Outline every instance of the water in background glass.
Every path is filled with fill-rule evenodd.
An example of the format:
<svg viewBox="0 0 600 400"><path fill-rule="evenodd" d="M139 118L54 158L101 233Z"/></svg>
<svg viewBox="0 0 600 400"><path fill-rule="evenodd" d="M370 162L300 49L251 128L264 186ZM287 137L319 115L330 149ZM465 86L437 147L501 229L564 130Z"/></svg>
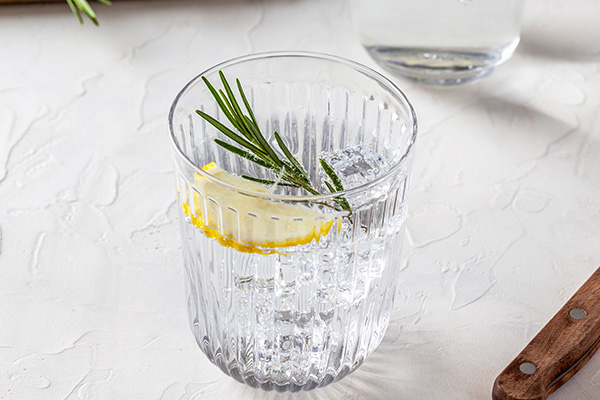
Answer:
<svg viewBox="0 0 600 400"><path fill-rule="evenodd" d="M387 69L400 75L429 84L445 85L460 84L478 79L492 72L494 68L510 58L518 44L520 36L520 27L524 0L351 0L351 4L354 24L362 43L376 61Z"/></svg>

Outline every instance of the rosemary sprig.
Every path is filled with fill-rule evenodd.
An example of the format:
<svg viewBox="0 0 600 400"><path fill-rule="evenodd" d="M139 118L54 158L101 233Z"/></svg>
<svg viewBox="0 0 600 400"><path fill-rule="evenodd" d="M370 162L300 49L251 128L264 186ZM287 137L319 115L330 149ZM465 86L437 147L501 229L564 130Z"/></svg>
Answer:
<svg viewBox="0 0 600 400"><path fill-rule="evenodd" d="M268 143L261 131L239 80L236 78L236 85L247 115L244 112L223 72L219 70L219 76L223 86L223 90L217 90L204 76L202 79L215 99L219 107L236 132L201 110L196 110L197 114L208 122L239 146L214 138L216 144L233 153L265 168L272 170L277 177L277 181L270 180L243 175L242 178L267 185L276 185L301 188L313 195L321 195L320 191L314 188L305 170L288 148L278 132L274 131L274 136L280 151L284 157L280 157L273 147ZM344 190L342 182L333 169L324 159L320 159L321 167L332 182L324 181L330 193L336 193ZM352 211L348 201L344 196L337 196L333 200L341 210L346 211L351 215Z"/></svg>
<svg viewBox="0 0 600 400"><path fill-rule="evenodd" d="M82 25L83 23L83 19L81 15L81 12L88 16L93 23L97 26L99 25L95 13L87 0L66 0L70 8L73 13L77 18ZM106 5L110 5L112 4L110 0L95 0Z"/></svg>

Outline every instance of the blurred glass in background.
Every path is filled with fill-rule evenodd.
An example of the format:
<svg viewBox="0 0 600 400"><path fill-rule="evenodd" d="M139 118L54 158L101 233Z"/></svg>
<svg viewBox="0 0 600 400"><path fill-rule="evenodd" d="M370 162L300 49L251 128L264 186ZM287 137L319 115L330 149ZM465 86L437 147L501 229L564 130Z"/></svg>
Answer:
<svg viewBox="0 0 600 400"><path fill-rule="evenodd" d="M482 78L511 57L519 42L524 0L350 0L354 26L364 47L379 64L394 73L426 84L439 85L455 85L469 82Z"/></svg>

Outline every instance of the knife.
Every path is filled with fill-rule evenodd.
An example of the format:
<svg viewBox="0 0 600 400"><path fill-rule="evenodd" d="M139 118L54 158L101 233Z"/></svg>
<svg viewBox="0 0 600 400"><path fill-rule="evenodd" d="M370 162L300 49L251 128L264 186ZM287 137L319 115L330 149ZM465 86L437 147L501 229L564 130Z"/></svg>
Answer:
<svg viewBox="0 0 600 400"><path fill-rule="evenodd" d="M544 400L579 371L600 347L600 267L563 307L497 378L493 385L492 400Z"/></svg>

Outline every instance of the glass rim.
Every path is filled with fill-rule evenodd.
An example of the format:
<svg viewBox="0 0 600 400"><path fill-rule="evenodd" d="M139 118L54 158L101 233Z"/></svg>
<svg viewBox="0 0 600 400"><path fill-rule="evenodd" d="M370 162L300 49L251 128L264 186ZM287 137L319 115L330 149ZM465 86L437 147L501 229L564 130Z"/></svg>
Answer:
<svg viewBox="0 0 600 400"><path fill-rule="evenodd" d="M205 70L193 78L179 91L171 105L168 116L168 125L171 143L177 155L183 159L185 163L194 169L196 173L216 184L223 186L240 193L254 197L272 200L295 201L313 201L330 200L340 196L352 195L363 192L375 186L402 168L407 162L409 156L413 151L418 129L416 114L412 105L402 90L388 78L376 71L360 63L345 58L324 53L305 51L274 51L270 52L253 53L232 58L217 64ZM202 169L202 166L196 165L182 150L176 141L173 125L173 118L179 101L193 85L197 83L204 75L215 72L226 67L248 61L272 58L290 58L292 57L310 58L320 60L330 61L347 66L363 74L379 83L397 99L406 106L409 112L412 132L408 146L398 162L384 173L362 184L339 192L316 195L286 195L254 191L220 180Z"/></svg>

